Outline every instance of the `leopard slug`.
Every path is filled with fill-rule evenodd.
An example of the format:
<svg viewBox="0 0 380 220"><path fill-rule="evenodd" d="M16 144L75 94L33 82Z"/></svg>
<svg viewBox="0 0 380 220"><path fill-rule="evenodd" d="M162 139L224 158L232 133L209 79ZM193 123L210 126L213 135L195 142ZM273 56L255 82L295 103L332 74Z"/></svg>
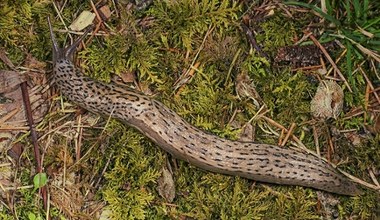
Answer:
<svg viewBox="0 0 380 220"><path fill-rule="evenodd" d="M361 192L356 185L328 163L313 155L300 152L292 149L282 148L272 145L258 143L227 140L205 132L191 125L174 112L158 101L131 89L112 83L108 84L96 81L81 74L80 70L73 65L72 58L73 54L80 41L89 33L89 29L70 46L64 49L60 48L56 40L49 19L49 25L53 48L53 75L54 81L61 93L71 101L92 112L104 115L109 115L138 130L167 152L179 159L186 161L195 166L210 171L230 175L235 175L262 182L309 187L338 194L354 196Z"/></svg>

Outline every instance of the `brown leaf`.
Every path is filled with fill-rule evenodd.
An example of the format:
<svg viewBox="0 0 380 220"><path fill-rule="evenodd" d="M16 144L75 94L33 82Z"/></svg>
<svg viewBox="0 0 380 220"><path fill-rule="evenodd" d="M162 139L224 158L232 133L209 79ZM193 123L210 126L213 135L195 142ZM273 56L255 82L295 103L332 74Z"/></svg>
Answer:
<svg viewBox="0 0 380 220"><path fill-rule="evenodd" d="M337 118L341 112L343 107L343 102L344 94L342 89L335 81L329 80L330 81L324 80L326 81L321 81L318 87L315 95L311 102L311 112L313 116L320 119Z"/></svg>
<svg viewBox="0 0 380 220"><path fill-rule="evenodd" d="M25 78L17 72L15 71L0 70L0 93L5 93L13 91L18 88L19 88L18 85L27 80Z"/></svg>
<svg viewBox="0 0 380 220"><path fill-rule="evenodd" d="M129 72L124 72L120 74L120 77L124 83L131 83L135 82L136 78L136 75L132 72L127 71Z"/></svg>
<svg viewBox="0 0 380 220"><path fill-rule="evenodd" d="M253 142L254 140L254 132L255 134L254 130L255 130L251 123L246 123L243 127L241 132L240 134L239 141L248 142Z"/></svg>
<svg viewBox="0 0 380 220"><path fill-rule="evenodd" d="M98 11L103 21L105 21L109 19L111 15L111 13L110 8L106 5L105 5L101 7Z"/></svg>
<svg viewBox="0 0 380 220"><path fill-rule="evenodd" d="M32 54L28 53L24 63L25 67L26 67L30 69L44 69L46 67L46 63L45 62L41 62L32 56Z"/></svg>
<svg viewBox="0 0 380 220"><path fill-rule="evenodd" d="M174 200L175 196L175 185L173 177L170 171L165 167L163 167L161 173L162 171L162 174L160 178L158 180L158 186L157 188L159 195L163 197L166 201L171 202Z"/></svg>
<svg viewBox="0 0 380 220"><path fill-rule="evenodd" d="M243 97L247 97L251 99L254 103L257 108L261 108L260 107L263 103L262 99L259 94L256 90L256 88L253 82L249 77L247 73L241 73L237 76L236 81L236 91L239 96Z"/></svg>

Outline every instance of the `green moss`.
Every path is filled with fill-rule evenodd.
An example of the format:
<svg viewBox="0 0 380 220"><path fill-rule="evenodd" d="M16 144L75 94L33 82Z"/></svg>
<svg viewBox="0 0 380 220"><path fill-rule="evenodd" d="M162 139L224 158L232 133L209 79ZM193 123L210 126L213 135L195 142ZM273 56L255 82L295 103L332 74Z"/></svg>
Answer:
<svg viewBox="0 0 380 220"><path fill-rule="evenodd" d="M109 170L105 175L106 183L102 191L102 197L108 202L110 211L112 210L112 216L116 219L144 219L146 216L146 210L155 197L150 188L155 185L155 181L160 175L156 167L163 163L163 158L155 157L154 155L160 154L145 138L131 129L123 130L114 135L118 138L113 138L110 143L112 147L111 151L112 161Z"/></svg>
<svg viewBox="0 0 380 220"><path fill-rule="evenodd" d="M262 46L264 51L268 52L272 55L274 55L277 49L280 47L291 45L294 43L293 40L296 35L296 29L294 21L290 21L290 20L283 17L280 13L276 13L274 16L259 24L259 26L262 32L256 36L257 42Z"/></svg>
<svg viewBox="0 0 380 220"><path fill-rule="evenodd" d="M0 25L1 29L0 34L0 45L7 53L12 62L17 66L23 63L27 53L31 53L35 57L42 60L51 51L41 50L47 43L45 36L41 33L47 28L41 28L42 23L46 25L46 18L50 11L46 2L20 0L22 1L2 1L0 4ZM0 61L0 68L4 70L5 66L4 63Z"/></svg>
<svg viewBox="0 0 380 220"><path fill-rule="evenodd" d="M264 101L268 106L271 110L272 117L283 124L294 122L301 123L309 119L310 115L310 95L313 89L314 89L311 85L307 80L306 76L301 72L296 73L287 71L275 73L267 76L261 79L262 80L270 81L266 84L263 84L262 92Z"/></svg>
<svg viewBox="0 0 380 220"><path fill-rule="evenodd" d="M230 25L231 20L237 18L238 7L236 3L230 3L230 1L224 0L220 1L216 0L197 1L185 0L180 2L174 1L155 1L154 6L150 9L148 14L153 16L158 19L154 26L159 29L162 35L168 39L167 44L173 47L183 47L189 50L193 50L195 44L200 42L194 41L199 38L195 35L206 32L210 25L216 26L219 30Z"/></svg>
<svg viewBox="0 0 380 220"><path fill-rule="evenodd" d="M184 215L193 217L196 219L214 219L218 218L223 219L259 219L265 216L265 213L270 206L270 202L268 192L262 192L250 189L247 181L240 178L235 178L212 174L205 175L199 180L190 185L190 189L184 200L179 201L183 208L182 213ZM181 180L179 180L179 186L181 191Z"/></svg>
<svg viewBox="0 0 380 220"><path fill-rule="evenodd" d="M379 203L379 198L377 194L373 192L369 192L364 195L360 197L356 197L349 200L344 200L343 204L338 206L339 210L340 217L347 216L349 212L353 214L350 214L356 216L357 219L370 219L375 217L379 215L380 206Z"/></svg>
<svg viewBox="0 0 380 220"><path fill-rule="evenodd" d="M91 76L100 80L109 82L110 80L111 74L120 74L128 70L126 57L126 54L132 43L125 40L124 36L116 35L111 38L109 37L105 38L103 43L104 47L100 47L94 43L84 51L80 52L79 58L82 58L83 62L82 61L81 67Z"/></svg>

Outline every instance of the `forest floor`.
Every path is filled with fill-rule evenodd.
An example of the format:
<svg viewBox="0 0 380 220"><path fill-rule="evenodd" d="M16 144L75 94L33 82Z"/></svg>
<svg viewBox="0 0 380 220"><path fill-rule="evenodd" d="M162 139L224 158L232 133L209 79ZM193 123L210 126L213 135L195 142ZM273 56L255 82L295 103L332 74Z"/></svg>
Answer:
<svg viewBox="0 0 380 220"><path fill-rule="evenodd" d="M308 3L288 1L239 1L217 0L196 1L192 0L166 1L53 1L24 0L0 2L0 219L144 219L378 219L380 215L380 161L380 54L380 5L374 2L353 0L343 1L319 1ZM87 75L101 81L125 84L160 101L193 125L206 131L228 139L250 141L296 148L314 153L336 165L361 187L363 194L359 196L343 196L303 187L276 185L204 171L184 161L177 160L159 148L140 132L111 118L91 113L69 101L54 88L52 81L52 47L47 20L50 16L58 42L68 45L82 33L87 24L94 23L93 31L82 43L75 58L75 64ZM31 111L24 110L23 95L29 94ZM32 117L35 133L30 131L26 115Z"/></svg>

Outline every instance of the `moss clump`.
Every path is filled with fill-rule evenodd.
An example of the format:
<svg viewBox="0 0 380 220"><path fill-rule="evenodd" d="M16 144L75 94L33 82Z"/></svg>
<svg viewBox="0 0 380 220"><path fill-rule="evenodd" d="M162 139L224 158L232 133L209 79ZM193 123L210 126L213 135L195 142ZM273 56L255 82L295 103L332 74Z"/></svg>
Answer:
<svg viewBox="0 0 380 220"><path fill-rule="evenodd" d="M180 2L174 1L158 1L154 3L153 7L149 10L148 14L156 18L155 27L159 29L161 33L167 40L167 45L174 47L184 48L191 51L199 42L193 40L195 39L200 39L195 35L201 34L206 32L210 25L216 26L218 30L220 30L231 25L231 20L237 18L237 13L239 9L238 5L227 0L218 1L218 0L195 1L185 0Z"/></svg>
<svg viewBox="0 0 380 220"><path fill-rule="evenodd" d="M130 47L130 43L124 37L120 35L116 35L111 38L108 37L104 39L104 43L105 47L99 47L95 44L93 44L84 51L80 52L79 57L83 60L81 66L90 76L103 81L109 82L112 73L119 74L124 72L128 70L127 66L126 53ZM105 57L104 54L108 54Z"/></svg>
<svg viewBox="0 0 380 220"><path fill-rule="evenodd" d="M47 39L43 33L46 28L46 16L51 13L47 2L22 0L20 1L4 1L0 2L0 25L1 29L0 34L0 47L6 51L8 56L17 67L23 63L27 53L31 53L36 59L44 60L50 51L46 51ZM0 62L0 68L3 69L7 66L2 62ZM36 35L35 32L41 33ZM45 48L45 50L41 50L41 48Z"/></svg>
<svg viewBox="0 0 380 220"><path fill-rule="evenodd" d="M102 191L102 197L109 203L108 207L112 212L112 217L116 219L142 219L146 218L147 209L155 198L155 196L151 189L157 179L160 175L156 167L162 164L162 158L158 160L154 155L158 151L152 146L149 148L150 143L146 141L143 137L130 129L129 129L119 134L121 136L111 141L113 159L109 170L105 175L106 184Z"/></svg>
<svg viewBox="0 0 380 220"><path fill-rule="evenodd" d="M272 55L274 55L278 48L290 45L292 45L294 37L297 36L296 29L296 25L294 21L291 21L283 16L279 13L276 13L273 17L259 24L259 26L261 33L256 36L257 41L259 45L263 45L263 50L270 53Z"/></svg>

